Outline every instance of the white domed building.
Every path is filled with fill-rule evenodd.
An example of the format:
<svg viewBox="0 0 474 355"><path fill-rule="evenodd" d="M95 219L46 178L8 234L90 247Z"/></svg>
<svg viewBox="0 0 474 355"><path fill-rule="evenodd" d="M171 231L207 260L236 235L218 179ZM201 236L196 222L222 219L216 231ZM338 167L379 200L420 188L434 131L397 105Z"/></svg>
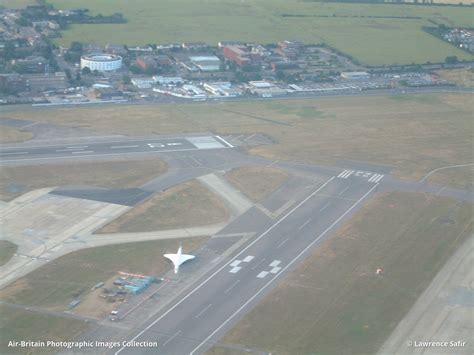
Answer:
<svg viewBox="0 0 474 355"><path fill-rule="evenodd" d="M96 70L101 72L112 71L120 69L122 65L122 57L117 55L111 54L90 54L81 56L81 69L88 67L92 71Z"/></svg>

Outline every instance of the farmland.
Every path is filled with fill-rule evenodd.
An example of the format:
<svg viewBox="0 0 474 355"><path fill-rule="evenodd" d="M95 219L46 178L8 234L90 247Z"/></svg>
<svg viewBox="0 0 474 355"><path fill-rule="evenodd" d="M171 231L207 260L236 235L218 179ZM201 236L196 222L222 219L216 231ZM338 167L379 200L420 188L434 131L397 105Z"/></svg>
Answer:
<svg viewBox="0 0 474 355"><path fill-rule="evenodd" d="M228 347L250 348L278 354L367 354L376 352L381 345L447 260L469 235L472 228L472 205L459 203L446 198L430 197L421 194L396 192L387 194L380 194L343 226L301 265L288 276L258 305L237 324L221 341L222 346L215 347L209 354L227 354ZM377 267L384 269L381 275L376 274Z"/></svg>
<svg viewBox="0 0 474 355"><path fill-rule="evenodd" d="M127 24L74 25L64 32L58 44L67 45L76 40L101 44L112 43L124 43L130 45L144 45L148 43L159 43L204 41L214 45L220 40L233 40L268 43L290 38L298 38L308 43L327 43L369 65L384 64L403 64L445 61L446 56L455 55L459 58L471 60L472 56L423 32L421 26L433 25L429 20L448 25L470 27L472 23L472 8L415 6L384 4L339 4L318 2L254 0L236 3L230 0L221 1L163 0L159 1L141 0L138 4L124 0L115 1L111 11L109 1L52 0L52 4L59 8L69 8L88 7L93 14L107 14L120 11L128 20Z"/></svg>

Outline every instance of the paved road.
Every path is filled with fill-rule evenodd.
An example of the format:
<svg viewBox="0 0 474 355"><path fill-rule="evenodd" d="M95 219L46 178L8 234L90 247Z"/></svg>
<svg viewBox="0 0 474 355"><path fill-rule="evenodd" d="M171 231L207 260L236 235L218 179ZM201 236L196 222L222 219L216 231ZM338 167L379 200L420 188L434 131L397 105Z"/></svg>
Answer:
<svg viewBox="0 0 474 355"><path fill-rule="evenodd" d="M277 280L305 256L310 248L326 237L341 220L353 212L378 186L378 182L369 182L367 178L349 179L333 176L319 186L278 220L270 222L258 236L250 242L230 260L199 280L167 309L149 321L126 340L143 341L158 341L159 348L123 348L114 350L115 354L159 353L164 354L200 354L204 352L228 330L245 312L250 310L275 284Z"/></svg>
<svg viewBox="0 0 474 355"><path fill-rule="evenodd" d="M222 138L218 136L194 136L196 137L176 138L155 138L151 137L134 140L125 140L127 139L105 142L92 142L71 144L30 146L26 145L20 147L6 148L0 148L0 161L4 162L28 160L35 160L57 158L70 158L89 156L116 155L135 153L188 151L204 149L211 149L232 148L233 146Z"/></svg>

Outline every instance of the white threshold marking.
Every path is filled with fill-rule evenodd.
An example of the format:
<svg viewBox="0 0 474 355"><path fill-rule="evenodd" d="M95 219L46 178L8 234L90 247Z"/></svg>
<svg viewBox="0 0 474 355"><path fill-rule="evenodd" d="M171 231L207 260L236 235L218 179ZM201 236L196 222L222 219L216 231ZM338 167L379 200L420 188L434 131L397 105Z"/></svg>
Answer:
<svg viewBox="0 0 474 355"><path fill-rule="evenodd" d="M241 270L241 267L235 266L237 267L234 267L228 272L232 273L236 273Z"/></svg>
<svg viewBox="0 0 474 355"><path fill-rule="evenodd" d="M259 278L263 278L267 276L268 274L268 272L264 271L261 272L255 277Z"/></svg>
<svg viewBox="0 0 474 355"><path fill-rule="evenodd" d="M273 262L269 264L270 267L274 267L278 266L281 262L280 260L274 260Z"/></svg>
<svg viewBox="0 0 474 355"><path fill-rule="evenodd" d="M230 264L229 265L229 266L234 267L238 266L241 262L241 260L236 260Z"/></svg>
<svg viewBox="0 0 474 355"><path fill-rule="evenodd" d="M165 346L170 342L181 333L181 330L178 330L178 331L165 342L164 342L162 346Z"/></svg>
<svg viewBox="0 0 474 355"><path fill-rule="evenodd" d="M313 218L310 218L303 223L303 224L298 227L298 230L300 230L304 228L311 220Z"/></svg>
<svg viewBox="0 0 474 355"><path fill-rule="evenodd" d="M318 211L321 212L323 211L332 203L328 202Z"/></svg>
<svg viewBox="0 0 474 355"><path fill-rule="evenodd" d="M236 281L232 284L232 285L225 290L224 293L227 293L237 285L240 281L240 279Z"/></svg>
<svg viewBox="0 0 474 355"><path fill-rule="evenodd" d="M140 146L138 145L124 145L120 146L112 146L109 148L114 149L129 148L136 148Z"/></svg>
<svg viewBox="0 0 474 355"><path fill-rule="evenodd" d="M247 262L247 263L253 260L254 258L255 257L250 255L246 257L243 259L243 262Z"/></svg>
<svg viewBox="0 0 474 355"><path fill-rule="evenodd" d="M233 148L234 146L227 141L221 137L219 136L214 136L222 142L226 144L228 147Z"/></svg>
<svg viewBox="0 0 474 355"><path fill-rule="evenodd" d="M271 273L275 274L279 272L282 268L280 267L275 267L271 269L270 272Z"/></svg>
<svg viewBox="0 0 474 355"><path fill-rule="evenodd" d="M334 175L294 207L281 218L243 249L232 259L218 269L206 279L197 286L171 307L164 313L141 331L131 339L128 341L134 341L142 335L186 300L216 275L226 268L229 264L246 251L275 228L287 218L295 211L329 184L335 178ZM193 353L218 331L218 330L214 332L191 353ZM116 355L124 350L126 346L123 346L114 353ZM223 325L218 328L221 329ZM241 308L237 311L240 312Z"/></svg>
<svg viewBox="0 0 474 355"><path fill-rule="evenodd" d="M339 196L340 196L350 188L350 186L348 186L342 190L338 195Z"/></svg>
<svg viewBox="0 0 474 355"><path fill-rule="evenodd" d="M256 264L250 269L254 270L255 269L265 261L265 258L264 258Z"/></svg>
<svg viewBox="0 0 474 355"><path fill-rule="evenodd" d="M75 154L83 154L94 153L94 151L73 151L70 153Z"/></svg>
<svg viewBox="0 0 474 355"><path fill-rule="evenodd" d="M239 313L253 301L257 297L278 277L286 270L293 265L296 261L324 236L347 215L379 185L377 184L370 189L345 212L340 216L327 228L294 258L283 268L281 272L273 277L263 286L238 309L230 316L218 327L205 339L190 353L190 355L194 354L205 344L218 332L226 325Z"/></svg>
<svg viewBox="0 0 474 355"><path fill-rule="evenodd" d="M278 244L276 248L280 248L282 246L287 242L288 242L289 238L288 238L284 240Z"/></svg>
<svg viewBox="0 0 474 355"><path fill-rule="evenodd" d="M212 305L213 304L209 304L209 305L205 307L202 311L197 314L194 318L198 318L208 310Z"/></svg>

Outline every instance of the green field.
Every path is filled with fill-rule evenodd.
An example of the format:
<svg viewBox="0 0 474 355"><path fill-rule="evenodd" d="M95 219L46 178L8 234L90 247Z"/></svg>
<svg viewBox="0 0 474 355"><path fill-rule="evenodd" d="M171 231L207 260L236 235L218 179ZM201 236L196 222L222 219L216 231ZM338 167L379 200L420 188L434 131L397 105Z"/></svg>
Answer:
<svg viewBox="0 0 474 355"><path fill-rule="evenodd" d="M17 245L8 241L2 240L0 240L0 266L1 266L5 264L9 261L16 251L17 249Z"/></svg>
<svg viewBox="0 0 474 355"><path fill-rule="evenodd" d="M421 194L396 192L387 194L380 194L320 246L304 263L291 273L259 304L232 329L209 354L227 354L228 347L257 350L283 355L290 354L372 354L378 349L452 254L471 233L473 222L472 205L462 203L446 198L433 197ZM383 275L376 275L377 268L383 268Z"/></svg>
<svg viewBox="0 0 474 355"><path fill-rule="evenodd" d="M325 42L367 64L405 64L443 61L448 55L455 55L462 59L473 60L472 56L421 31L421 26L433 26L428 19L451 26L473 27L473 8L441 7L371 4L337 4L291 0L250 0L238 2L230 0L141 0L135 1L117 0L112 3L107 0L53 0L49 2L59 8L87 7L95 14L123 13L129 22L125 24L74 25L64 32L58 44L67 45L76 40L101 44L112 43L125 43L129 45L144 45L148 43L159 43L204 41L214 45L220 40L235 40L268 43L286 39L297 38L312 44Z"/></svg>

